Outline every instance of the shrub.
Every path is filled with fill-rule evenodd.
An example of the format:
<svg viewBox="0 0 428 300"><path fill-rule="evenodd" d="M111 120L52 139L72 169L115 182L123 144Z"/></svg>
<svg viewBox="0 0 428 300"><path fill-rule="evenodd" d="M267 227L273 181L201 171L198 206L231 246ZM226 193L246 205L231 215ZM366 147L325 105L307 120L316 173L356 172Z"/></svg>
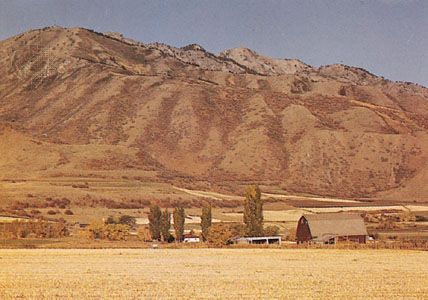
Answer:
<svg viewBox="0 0 428 300"><path fill-rule="evenodd" d="M416 214L415 221L418 222L426 222L428 221L428 217L427 216L417 215Z"/></svg>
<svg viewBox="0 0 428 300"><path fill-rule="evenodd" d="M137 235L139 239L145 242L153 241L152 240L152 236L151 236L149 228L146 226L142 226L138 228L138 232Z"/></svg>
<svg viewBox="0 0 428 300"><path fill-rule="evenodd" d="M30 237L37 238L57 238L69 235L65 222L49 222L41 220L37 221L27 221L29 222L16 221L9 223L2 224L0 235L6 238L26 238Z"/></svg>
<svg viewBox="0 0 428 300"><path fill-rule="evenodd" d="M69 215L74 215L74 213L69 209L68 209L64 211L64 214Z"/></svg>
<svg viewBox="0 0 428 300"><path fill-rule="evenodd" d="M131 227L135 227L136 223L136 218L129 215L123 215L119 217L118 223L121 224L127 225Z"/></svg>
<svg viewBox="0 0 428 300"><path fill-rule="evenodd" d="M264 235L267 236L277 236L279 233L279 229L281 229L277 226L266 226L268 227L264 228Z"/></svg>
<svg viewBox="0 0 428 300"><path fill-rule="evenodd" d="M241 236L245 235L245 225L238 223L214 223L211 227L208 234L208 242L216 246L226 245L228 241L232 238Z"/></svg>
<svg viewBox="0 0 428 300"><path fill-rule="evenodd" d="M106 219L105 224L117 224L117 222L113 216L110 216Z"/></svg>
<svg viewBox="0 0 428 300"><path fill-rule="evenodd" d="M130 226L123 224L106 224L99 222L94 222L89 225L87 230L89 238L94 239L98 239L119 240L124 240L129 234Z"/></svg>
<svg viewBox="0 0 428 300"><path fill-rule="evenodd" d="M104 226L106 225L98 222L94 222L90 224L87 229L88 235L89 238L94 239L100 239L103 237L104 233Z"/></svg>
<svg viewBox="0 0 428 300"><path fill-rule="evenodd" d="M28 202L24 202L18 201L9 206L9 209L14 210L22 210L26 209L30 207L30 204Z"/></svg>

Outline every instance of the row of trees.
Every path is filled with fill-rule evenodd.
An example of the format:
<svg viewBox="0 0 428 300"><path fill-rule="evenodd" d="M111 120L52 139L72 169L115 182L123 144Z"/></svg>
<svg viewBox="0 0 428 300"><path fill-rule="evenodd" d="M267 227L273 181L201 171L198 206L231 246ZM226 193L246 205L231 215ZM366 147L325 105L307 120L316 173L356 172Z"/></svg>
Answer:
<svg viewBox="0 0 428 300"><path fill-rule="evenodd" d="M202 208L201 221L200 225L202 230L201 236L203 241L208 241L217 244L220 240L227 239L237 236L252 236L277 235L279 228L275 226L270 226L264 229L263 208L263 201L261 198L261 192L258 186L252 185L247 188L245 192L245 199L243 217L244 224L215 224L219 226L212 226L212 213L211 206L206 205ZM175 240L179 242L183 241L184 237L184 230L186 214L183 207L174 207L172 215L168 209L162 210L158 205L152 205L150 209L148 217L149 221L149 230L152 240L171 242ZM92 224L89 229L91 238L104 238L116 240L125 238L130 228L135 227L136 223L134 218L125 214L118 219L110 217L102 224ZM174 237L170 232L172 219L173 221Z"/></svg>
<svg viewBox="0 0 428 300"><path fill-rule="evenodd" d="M150 211L148 216L149 222L149 229L153 240L169 242L173 241L174 237L170 235L171 221L171 214L168 209L161 211L160 207L156 205L150 207ZM172 214L174 232L175 234L175 240L180 242L183 241L185 220L186 215L185 211L183 207L175 207ZM212 221L211 206L206 206L202 208L201 224L202 232L202 238L205 242L208 239L209 229L211 227Z"/></svg>
<svg viewBox="0 0 428 300"><path fill-rule="evenodd" d="M254 237L261 236L274 236L279 234L279 227L275 226L269 226L264 229L263 206L263 201L261 198L261 192L259 187L255 185L251 185L245 191L245 198L243 216L244 224L240 223L217 223L210 228L208 241L211 243L219 246L225 244L232 238L239 236L250 236Z"/></svg>
<svg viewBox="0 0 428 300"><path fill-rule="evenodd" d="M278 228L269 227L264 230L263 207L263 201L261 198L261 191L259 187L255 185L252 185L247 188L245 192L245 198L243 218L245 228L243 231L243 235L250 236L262 236L266 234L273 235L278 234ZM162 240L166 242L171 241L172 238L170 234L171 222L171 215L168 209L161 211L160 207L156 205L150 208L149 219L149 228L153 240ZM173 213L173 225L175 234L175 238L178 242L183 240L185 219L185 211L183 207L175 207ZM202 237L203 241L208 241L209 237L210 229L212 225L212 217L211 206L204 206L202 209L201 221ZM233 233L239 233L236 229Z"/></svg>
<svg viewBox="0 0 428 300"><path fill-rule="evenodd" d="M8 223L0 223L0 238L8 239L25 238L58 238L68 236L69 232L65 223L66 222L54 222L42 220L38 220L34 221L16 221Z"/></svg>

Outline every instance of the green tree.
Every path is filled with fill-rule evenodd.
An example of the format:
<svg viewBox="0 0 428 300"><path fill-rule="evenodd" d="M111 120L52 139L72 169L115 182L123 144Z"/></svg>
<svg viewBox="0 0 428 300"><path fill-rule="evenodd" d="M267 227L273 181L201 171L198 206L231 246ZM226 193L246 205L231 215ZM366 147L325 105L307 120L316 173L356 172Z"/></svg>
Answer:
<svg viewBox="0 0 428 300"><path fill-rule="evenodd" d="M169 232L171 224L171 217L169 212L168 209L164 209L166 210L162 212L161 216L160 225L160 229L163 241L168 242L170 239L170 234Z"/></svg>
<svg viewBox="0 0 428 300"><path fill-rule="evenodd" d="M161 235L160 234L160 226L161 214L161 210L159 206L155 205L154 205L150 207L150 211L148 216L149 222L149 227L151 235L153 240L160 240Z"/></svg>
<svg viewBox="0 0 428 300"><path fill-rule="evenodd" d="M202 208L201 222L202 236L203 241L207 241L208 239L209 230L212 224L212 218L211 207L212 206L208 205Z"/></svg>
<svg viewBox="0 0 428 300"><path fill-rule="evenodd" d="M183 239L184 233L185 215L185 211L183 207L176 207L174 210L173 214L174 228L176 237L176 241L181 242Z"/></svg>
<svg viewBox="0 0 428 300"><path fill-rule="evenodd" d="M246 226L246 236L263 236L263 201L261 198L261 192L259 187L254 185L250 185L252 186L247 187L245 194L244 215L244 222Z"/></svg>

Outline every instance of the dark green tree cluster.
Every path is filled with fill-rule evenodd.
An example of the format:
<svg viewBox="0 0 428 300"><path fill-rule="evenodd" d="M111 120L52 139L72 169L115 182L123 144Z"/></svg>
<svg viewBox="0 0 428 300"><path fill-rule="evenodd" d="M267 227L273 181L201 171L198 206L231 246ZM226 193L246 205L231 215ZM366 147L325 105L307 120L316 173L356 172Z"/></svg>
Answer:
<svg viewBox="0 0 428 300"><path fill-rule="evenodd" d="M176 241L181 242L183 239L184 233L185 215L185 211L183 207L176 207L174 210L173 214L174 228Z"/></svg>
<svg viewBox="0 0 428 300"><path fill-rule="evenodd" d="M201 224L202 234L202 238L204 242L208 240L209 230L212 224L212 217L211 206L209 205L202 207Z"/></svg>
<svg viewBox="0 0 428 300"><path fill-rule="evenodd" d="M261 192L259 186L251 185L246 189L245 193L244 216L243 216L246 227L246 236L263 236L263 201L261 198Z"/></svg>

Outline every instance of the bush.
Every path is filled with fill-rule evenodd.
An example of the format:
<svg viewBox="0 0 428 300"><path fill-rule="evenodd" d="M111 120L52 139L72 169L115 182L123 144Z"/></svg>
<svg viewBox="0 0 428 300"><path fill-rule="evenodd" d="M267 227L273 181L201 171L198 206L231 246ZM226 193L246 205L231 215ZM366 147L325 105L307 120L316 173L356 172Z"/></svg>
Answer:
<svg viewBox="0 0 428 300"><path fill-rule="evenodd" d="M55 207L63 209L70 205L71 201L70 200L66 198L58 199L47 198L46 201L46 207L50 207L54 208Z"/></svg>
<svg viewBox="0 0 428 300"><path fill-rule="evenodd" d="M138 230L138 238L143 241L146 242L152 241L152 236L151 236L149 228L146 226L141 226Z"/></svg>
<svg viewBox="0 0 428 300"><path fill-rule="evenodd" d="M110 216L106 219L105 224L117 224L117 222L115 218L112 216Z"/></svg>
<svg viewBox="0 0 428 300"><path fill-rule="evenodd" d="M29 212L33 215L36 215L41 214L41 211L36 209L34 209Z"/></svg>
<svg viewBox="0 0 428 300"><path fill-rule="evenodd" d="M415 221L418 222L428 222L428 218L427 216L417 215L416 214Z"/></svg>
<svg viewBox="0 0 428 300"><path fill-rule="evenodd" d="M121 215L118 221L119 224L129 225L127 226L134 227L136 224L136 218L129 215Z"/></svg>
<svg viewBox="0 0 428 300"><path fill-rule="evenodd" d="M214 245L218 246L222 245L226 245L231 238L243 236L245 235L245 225L238 223L214 223L210 228L208 235L208 242Z"/></svg>
<svg viewBox="0 0 428 300"><path fill-rule="evenodd" d="M277 236L279 233L280 228L277 226L266 226L268 227L264 228L264 235L267 236Z"/></svg>
<svg viewBox="0 0 428 300"><path fill-rule="evenodd" d="M0 228L0 236L3 236L5 238L27 238L31 237L36 238L57 238L69 235L65 222L49 222L40 220L38 221L27 221L29 222L16 221L9 223L4 223Z"/></svg>
<svg viewBox="0 0 428 300"><path fill-rule="evenodd" d="M124 240L129 234L130 226L123 224L107 224L95 222L89 225L87 230L89 238L94 239L98 239L119 240Z"/></svg>
<svg viewBox="0 0 428 300"><path fill-rule="evenodd" d="M74 215L74 213L69 209L68 209L64 211L64 214L69 215Z"/></svg>

